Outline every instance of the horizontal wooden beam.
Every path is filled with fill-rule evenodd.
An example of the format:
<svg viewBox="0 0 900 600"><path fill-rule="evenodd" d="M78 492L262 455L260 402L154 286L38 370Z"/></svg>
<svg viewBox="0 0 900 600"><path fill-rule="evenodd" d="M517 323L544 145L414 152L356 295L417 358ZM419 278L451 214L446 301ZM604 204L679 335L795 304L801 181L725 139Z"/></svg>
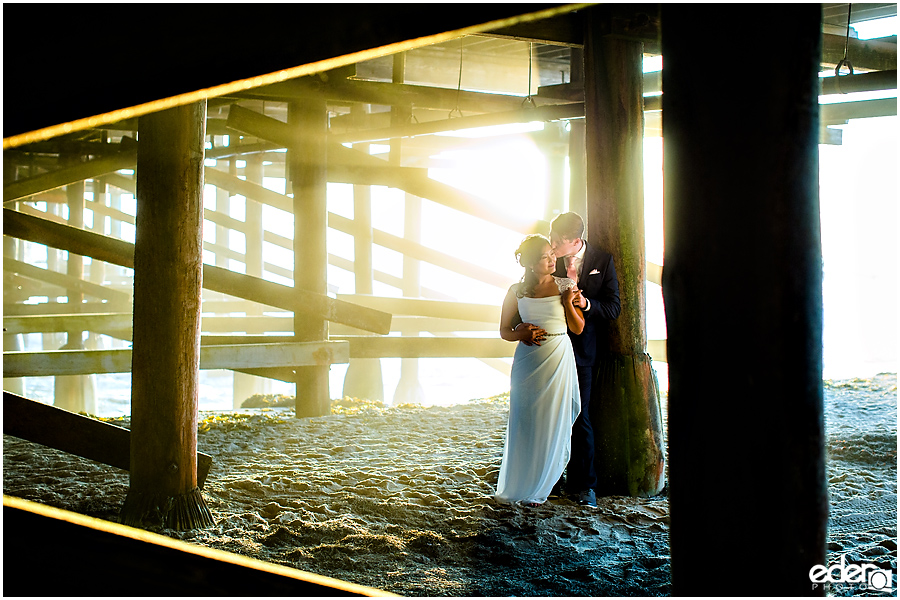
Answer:
<svg viewBox="0 0 900 600"><path fill-rule="evenodd" d="M3 188L3 200L4 204L18 200L67 185L103 175L127 168L134 168L138 152L134 149L121 152L115 155L91 160L36 176L7 183Z"/></svg>
<svg viewBox="0 0 900 600"><path fill-rule="evenodd" d="M438 133L442 132L517 123L543 122L584 117L583 94L582 90L582 103L556 104L538 107L520 108L516 110L436 120L374 130L361 130L329 136L329 141L336 143L376 141Z"/></svg>
<svg viewBox="0 0 900 600"><path fill-rule="evenodd" d="M378 296L358 295L339 295L337 297L364 306L386 310L404 315L447 318L482 322L499 323L500 315L500 306L449 301L407 298L391 298Z"/></svg>
<svg viewBox="0 0 900 600"><path fill-rule="evenodd" d="M584 37L582 17L578 13L572 12L537 21L532 21L495 29L479 34L483 37L502 38L573 47L583 47Z"/></svg>
<svg viewBox="0 0 900 600"><path fill-rule="evenodd" d="M3 395L3 433L124 470L130 470L130 430L51 406L5 391ZM197 452L198 486L202 488L212 464L212 456Z"/></svg>
<svg viewBox="0 0 900 600"><path fill-rule="evenodd" d="M653 361L660 362L667 362L667 342L664 338L663 340L648 340L647 352Z"/></svg>
<svg viewBox="0 0 900 600"><path fill-rule="evenodd" d="M291 311L298 315L310 314L376 333L388 333L390 329L390 314L335 300L327 296L308 292L210 265L204 264L202 282L204 288ZM51 222L4 208L3 230L4 234L126 267L133 268L134 246L130 243L76 228Z"/></svg>
<svg viewBox="0 0 900 600"><path fill-rule="evenodd" d="M852 75L844 75L819 78L820 95L844 94L858 92L889 90L897 90L897 69L885 71L877 71Z"/></svg>
<svg viewBox="0 0 900 600"><path fill-rule="evenodd" d="M849 38L849 44L845 35L822 33L822 65L834 68L844 57L845 47L855 69L864 69L878 71L895 70L897 66L897 44L875 39L871 40L861 40L857 38Z"/></svg>
<svg viewBox="0 0 900 600"><path fill-rule="evenodd" d="M201 346L200 369L246 369L280 367L319 366L349 362L349 347L346 342L336 341L316 342L298 342L287 344L264 344L229 346L225 345ZM3 357L4 377L31 377L130 372L132 367L132 350L127 348L108 350L62 350L42 352L4 352Z"/></svg>
<svg viewBox="0 0 900 600"><path fill-rule="evenodd" d="M523 98L516 95L469 91L438 87L367 80L340 80L326 84L312 84L298 81L286 82L252 92L247 95L256 98L276 98L284 100L300 97L307 97L313 94L325 97L332 103L356 103L433 109L449 111L457 109L469 113L486 113L519 109Z"/></svg>
<svg viewBox="0 0 900 600"><path fill-rule="evenodd" d="M820 104L820 123L824 125L845 123L851 119L876 117L897 115L897 97L880 99L824 104Z"/></svg>
<svg viewBox="0 0 900 600"><path fill-rule="evenodd" d="M106 312L121 313L130 313L133 307L131 302L126 303L108 302L110 303L90 302L79 304L48 302L33 304L26 304L4 303L3 310L4 319L14 316L32 316L55 315L86 314Z"/></svg>
<svg viewBox="0 0 900 600"><path fill-rule="evenodd" d="M350 342L350 358L382 358L393 357L416 358L505 358L513 356L516 345L496 337L487 338L441 337L404 337L342 336L331 339L340 339Z"/></svg>

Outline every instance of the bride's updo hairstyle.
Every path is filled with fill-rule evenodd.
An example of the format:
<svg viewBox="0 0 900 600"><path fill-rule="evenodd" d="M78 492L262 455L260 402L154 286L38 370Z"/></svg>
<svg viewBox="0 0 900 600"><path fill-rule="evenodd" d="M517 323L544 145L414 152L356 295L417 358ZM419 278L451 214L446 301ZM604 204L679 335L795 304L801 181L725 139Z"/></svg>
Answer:
<svg viewBox="0 0 900 600"><path fill-rule="evenodd" d="M517 295L519 297L529 297L533 296L534 289L537 283L537 276L532 269L533 265L537 263L543 253L543 249L551 243L546 236L539 234L532 234L525 237L518 248L515 252L516 259L525 270Z"/></svg>

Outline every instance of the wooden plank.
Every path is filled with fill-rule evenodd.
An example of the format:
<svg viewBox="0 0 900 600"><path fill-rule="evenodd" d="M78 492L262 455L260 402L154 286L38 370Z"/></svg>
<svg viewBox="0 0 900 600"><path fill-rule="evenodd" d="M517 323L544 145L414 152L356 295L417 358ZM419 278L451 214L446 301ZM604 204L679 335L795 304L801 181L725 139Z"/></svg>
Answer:
<svg viewBox="0 0 900 600"><path fill-rule="evenodd" d="M660 362L667 362L667 352L666 339L660 340L648 340L647 345L647 352L651 357L653 361Z"/></svg>
<svg viewBox="0 0 900 600"><path fill-rule="evenodd" d="M483 358L507 358L513 356L517 344L508 342L497 337L485 338L459 337L414 337L336 336L331 338L350 342L350 358L383 358L392 357L415 358L447 358L460 357Z"/></svg>
<svg viewBox="0 0 900 600"><path fill-rule="evenodd" d="M319 315L330 321L364 329L371 332L385 334L389 332L391 315L385 312L334 299L327 296L312 293L205 264L203 279L205 288L294 312L300 315Z"/></svg>
<svg viewBox="0 0 900 600"><path fill-rule="evenodd" d="M133 305L130 301L126 303L109 303L91 302L78 305L66 303L48 302L36 304L15 304L5 303L3 309L4 319L11 316L31 316L65 314L84 314L104 312L126 312L130 314Z"/></svg>
<svg viewBox="0 0 900 600"><path fill-rule="evenodd" d="M7 540L16 540L16 550L4 553L4 595L13 596L63 597L68 596L96 596L106 590L137 590L140 595L153 597L196 596L277 596L285 597L394 596L380 590L187 542L163 535L4 495L3 500L4 534ZM53 540L54 551L67 558L54 568L52 576L32 576L35 568L34 558L46 550L47 540ZM108 572L98 581L96 566L102 564Z"/></svg>
<svg viewBox="0 0 900 600"><path fill-rule="evenodd" d="M449 301L406 298L395 298L359 295L339 295L338 298L344 298L358 304L375 308L380 307L384 309L390 306L396 314L459 319L482 322L499 323L500 317L500 306Z"/></svg>
<svg viewBox="0 0 900 600"><path fill-rule="evenodd" d="M882 90L897 90L897 69L880 71L850 75L824 77L819 79L820 93L824 95L835 94L844 94L856 92Z"/></svg>
<svg viewBox="0 0 900 600"><path fill-rule="evenodd" d="M569 104L557 104L531 108L438 120L372 130L363 130L328 136L331 143L342 143L386 140L394 138L412 137L448 131L515 123L525 123L537 121L551 121L583 117L584 113L583 101Z"/></svg>
<svg viewBox="0 0 900 600"><path fill-rule="evenodd" d="M411 332L427 332L436 334L441 333L468 331L497 331L500 324L483 321L476 321L436 317L402 316L395 315L392 321L392 331L405 334ZM360 335L360 330L344 326L334 325L328 330L332 336L351 335Z"/></svg>
<svg viewBox="0 0 900 600"><path fill-rule="evenodd" d="M473 216L525 234L549 230L549 225L545 222L526 219L493 208L485 200L429 178L420 172L410 171L405 168L383 169L389 166L382 160L345 147L340 144L332 143L327 146L329 161L345 165L361 165L379 168L384 177L379 180L380 184L400 189L414 195L425 198ZM276 142L287 147L295 144L293 131L287 124L272 118L238 106L232 106L229 112L229 127L246 134Z"/></svg>
<svg viewBox="0 0 900 600"><path fill-rule="evenodd" d="M100 299L119 302L131 302L131 295L126 293L117 291L105 286L98 285L73 276L38 267L19 261L4 256L3 263L4 271L14 273L64 288L68 291L67 295L75 291Z"/></svg>
<svg viewBox="0 0 900 600"><path fill-rule="evenodd" d="M549 222L524 218L492 207L490 202L476 196L424 176L417 176L412 172L386 171L384 184L475 217L524 234L549 231ZM331 144L328 148L329 157L344 163L358 162L367 165L378 166L386 163L382 159L364 154L356 150L349 149L339 144Z"/></svg>
<svg viewBox="0 0 900 600"><path fill-rule="evenodd" d="M3 320L3 326L6 332L15 334L59 332L73 330L100 332L110 330L123 330L128 331L130 336L133 315L129 312L121 312L117 313L60 314L25 316L11 316L4 313Z"/></svg>
<svg viewBox="0 0 900 600"><path fill-rule="evenodd" d="M30 196L77 182L114 172L121 169L133 168L136 163L137 151L133 149L124 151L114 155L96 159L36 176L7 183L3 189L3 199L4 205Z"/></svg>
<svg viewBox="0 0 900 600"><path fill-rule="evenodd" d="M272 206L289 213L293 213L292 199L285 195L275 192L257 184L239 179L214 167L207 167L205 171L206 183L225 189L234 194L239 194L256 201Z"/></svg>
<svg viewBox="0 0 900 600"><path fill-rule="evenodd" d="M3 234L55 248L121 266L134 269L134 245L121 240L68 226L43 218L4 208L3 213Z"/></svg>
<svg viewBox="0 0 900 600"><path fill-rule="evenodd" d="M97 220L96 216L105 217L109 217L115 221L127 223L134 225L135 223L135 216L112 207L107 206L99 202L86 199L85 206L95 213L95 222Z"/></svg>
<svg viewBox="0 0 900 600"><path fill-rule="evenodd" d="M383 334L390 331L390 314L336 300L324 295L312 293L209 265L203 265L203 284L204 288L291 311L303 315L319 315L329 320ZM134 267L134 246L130 243L82 230L51 222L8 209L4 209L3 234L80 254L129 268Z"/></svg>
<svg viewBox="0 0 900 600"><path fill-rule="evenodd" d="M880 99L824 104L819 104L820 120L821 125L841 124L845 123L850 119L865 118L897 115L897 97Z"/></svg>
<svg viewBox="0 0 900 600"><path fill-rule="evenodd" d="M862 40L850 37L849 42L845 35L822 33L822 51L821 62L823 66L829 66L833 69L844 57L845 46L855 69L865 69L877 71L897 69L897 44L878 39Z"/></svg>
<svg viewBox="0 0 900 600"><path fill-rule="evenodd" d="M488 284L506 288L514 282L507 276L500 274L478 265L472 264L402 237L396 236L377 229L372 229L373 243L397 251L407 257L423 261L466 276ZM329 226L335 229L352 235L354 230L354 221L333 213L329 213Z"/></svg>
<svg viewBox="0 0 900 600"><path fill-rule="evenodd" d="M124 470L130 470L130 430L51 406L5 391L3 395L3 433L10 435ZM198 487L202 487L212 464L212 456L197 452Z"/></svg>
<svg viewBox="0 0 900 600"><path fill-rule="evenodd" d="M349 348L345 342L337 341L303 342L228 346L222 345L200 347L200 369L241 369L327 365L349 362ZM132 349L125 348L105 350L63 350L40 352L4 352L3 357L3 377L31 377L132 372Z"/></svg>

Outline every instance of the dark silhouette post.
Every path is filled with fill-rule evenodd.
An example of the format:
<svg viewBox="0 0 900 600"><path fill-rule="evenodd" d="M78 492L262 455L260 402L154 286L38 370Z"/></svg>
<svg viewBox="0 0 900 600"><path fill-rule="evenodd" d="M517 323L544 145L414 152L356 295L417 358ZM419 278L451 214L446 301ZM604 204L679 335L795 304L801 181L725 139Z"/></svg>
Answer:
<svg viewBox="0 0 900 600"><path fill-rule="evenodd" d="M696 29L710 15L703 5L665 5L661 5L666 247L663 286L668 333L671 544L673 595L822 595L810 582L809 569L824 562L828 505L825 472L822 376L822 267L818 194L818 73L821 54L821 4L772 5L764 29L769 48L761 49L759 24L747 19L745 7L718 4L716 18L729 26ZM766 83L749 90L732 72L747 65L760 68ZM769 61L776 51L777 65Z"/></svg>
<svg viewBox="0 0 900 600"><path fill-rule="evenodd" d="M646 270L643 204L643 112L642 43L603 36L609 17L606 9L598 7L586 10L585 49L585 109L588 211L586 227L589 241L613 254L618 277L621 306L620 316L608 325L608 348L599 347L590 410L595 440L595 464L598 495L653 496L665 486L665 453L662 418L657 381L647 349L646 320Z"/></svg>
<svg viewBox="0 0 900 600"><path fill-rule="evenodd" d="M199 388L200 321L202 270L203 178L206 101L140 117L136 184L137 206L134 257L134 293L130 488L121 512L123 524L139 527L151 525L182 530L213 525L213 520L197 486L197 439Z"/></svg>

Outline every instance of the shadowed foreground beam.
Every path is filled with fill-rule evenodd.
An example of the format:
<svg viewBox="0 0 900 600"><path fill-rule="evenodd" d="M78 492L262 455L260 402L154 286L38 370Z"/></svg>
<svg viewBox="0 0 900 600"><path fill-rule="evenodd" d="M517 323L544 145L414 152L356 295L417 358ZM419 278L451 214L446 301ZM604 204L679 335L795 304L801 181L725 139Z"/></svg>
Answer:
<svg viewBox="0 0 900 600"><path fill-rule="evenodd" d="M131 590L148 597L187 596L284 596L288 597L359 596L393 596L380 590L223 551L195 545L161 535L4 495L3 504L4 539L15 540L16 550L3 553L4 595L49 597L82 596L89 597ZM35 576L34 557L46 551L48 539L64 559L54 567L52 576ZM97 564L105 567L101 577L97 572Z"/></svg>

